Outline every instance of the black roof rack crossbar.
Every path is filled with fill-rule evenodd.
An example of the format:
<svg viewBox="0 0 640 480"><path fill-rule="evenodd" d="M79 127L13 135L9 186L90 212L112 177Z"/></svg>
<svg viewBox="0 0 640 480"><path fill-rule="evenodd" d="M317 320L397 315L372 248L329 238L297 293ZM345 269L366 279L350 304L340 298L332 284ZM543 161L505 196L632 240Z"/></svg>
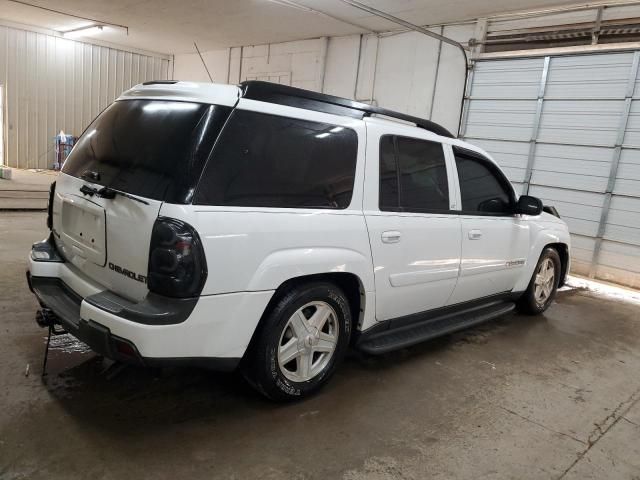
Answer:
<svg viewBox="0 0 640 480"><path fill-rule="evenodd" d="M240 84L243 98L273 103L339 115L345 115L361 119L366 116L380 115L412 123L418 127L432 132L438 135L453 138L455 138L447 129L432 121L355 101L348 99L283 85L261 81L245 81Z"/></svg>

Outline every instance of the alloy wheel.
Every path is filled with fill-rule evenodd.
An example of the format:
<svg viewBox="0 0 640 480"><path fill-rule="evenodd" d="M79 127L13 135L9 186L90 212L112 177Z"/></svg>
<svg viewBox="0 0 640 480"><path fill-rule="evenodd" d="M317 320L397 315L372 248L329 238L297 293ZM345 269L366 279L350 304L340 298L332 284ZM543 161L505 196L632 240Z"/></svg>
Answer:
<svg viewBox="0 0 640 480"><path fill-rule="evenodd" d="M553 292L555 277L555 265L552 259L548 258L545 258L538 267L535 278L534 297L537 304L541 306L547 302Z"/></svg>
<svg viewBox="0 0 640 480"><path fill-rule="evenodd" d="M321 301L315 301L306 304L300 308L289 318L281 335L278 347L278 364L283 375L288 379L295 382L303 382L311 380L323 371L330 361L338 344L339 326L338 318L335 311L328 303Z"/></svg>

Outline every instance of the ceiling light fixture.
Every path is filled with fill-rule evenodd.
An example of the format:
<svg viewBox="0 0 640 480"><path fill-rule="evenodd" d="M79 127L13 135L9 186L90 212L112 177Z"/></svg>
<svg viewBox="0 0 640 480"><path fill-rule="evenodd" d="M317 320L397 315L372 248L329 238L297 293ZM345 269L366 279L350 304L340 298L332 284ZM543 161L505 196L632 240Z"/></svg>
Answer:
<svg viewBox="0 0 640 480"><path fill-rule="evenodd" d="M113 27L124 30L128 36L129 31L129 27L124 25L117 24L103 21L91 18L85 17L70 13L38 5L33 4L26 1L20 0L6 0L8 1L17 4L46 11L52 13L78 19L87 21L92 22L92 26L98 26L102 27L106 26ZM66 33L71 31L67 29L67 32L61 32L62 34ZM76 30L81 30L79 29L73 29Z"/></svg>
<svg viewBox="0 0 640 480"><path fill-rule="evenodd" d="M89 25L84 27L76 28L71 30L61 31L62 35L66 38L70 38L72 39L86 36L90 36L102 33L105 26L103 25Z"/></svg>

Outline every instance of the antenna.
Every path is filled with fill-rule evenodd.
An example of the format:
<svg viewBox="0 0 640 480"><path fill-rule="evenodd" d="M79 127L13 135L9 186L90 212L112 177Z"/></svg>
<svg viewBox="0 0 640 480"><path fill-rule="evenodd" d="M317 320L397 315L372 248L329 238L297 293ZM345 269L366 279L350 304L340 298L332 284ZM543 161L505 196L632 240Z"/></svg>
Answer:
<svg viewBox="0 0 640 480"><path fill-rule="evenodd" d="M198 47L196 42L194 40L194 45L197 52L201 60L204 67L211 82L211 83L215 83L214 82L210 73L208 69L205 61Z"/></svg>
<svg viewBox="0 0 640 480"><path fill-rule="evenodd" d="M462 129L462 124L464 105L466 99L467 85L469 78L469 72L470 68L467 54L462 44L448 37L434 33L425 28L406 21L394 16L364 4L356 0L339 0L342 2L369 13L405 27L406 28L440 40L441 42L449 44L457 48L462 54L464 61L465 74L460 107L460 112L458 126L458 135Z"/></svg>

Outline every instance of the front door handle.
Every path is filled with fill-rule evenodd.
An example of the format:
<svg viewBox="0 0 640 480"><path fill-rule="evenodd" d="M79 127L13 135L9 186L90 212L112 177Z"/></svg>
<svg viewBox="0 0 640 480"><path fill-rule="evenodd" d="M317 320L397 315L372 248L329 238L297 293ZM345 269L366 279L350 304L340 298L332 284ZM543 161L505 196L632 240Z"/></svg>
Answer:
<svg viewBox="0 0 640 480"><path fill-rule="evenodd" d="M470 230L468 233L468 238L471 240L479 240L482 236L482 232L479 230Z"/></svg>
<svg viewBox="0 0 640 480"><path fill-rule="evenodd" d="M384 231L381 236L383 244L384 243L398 243L400 240L401 236L401 232L397 231Z"/></svg>

